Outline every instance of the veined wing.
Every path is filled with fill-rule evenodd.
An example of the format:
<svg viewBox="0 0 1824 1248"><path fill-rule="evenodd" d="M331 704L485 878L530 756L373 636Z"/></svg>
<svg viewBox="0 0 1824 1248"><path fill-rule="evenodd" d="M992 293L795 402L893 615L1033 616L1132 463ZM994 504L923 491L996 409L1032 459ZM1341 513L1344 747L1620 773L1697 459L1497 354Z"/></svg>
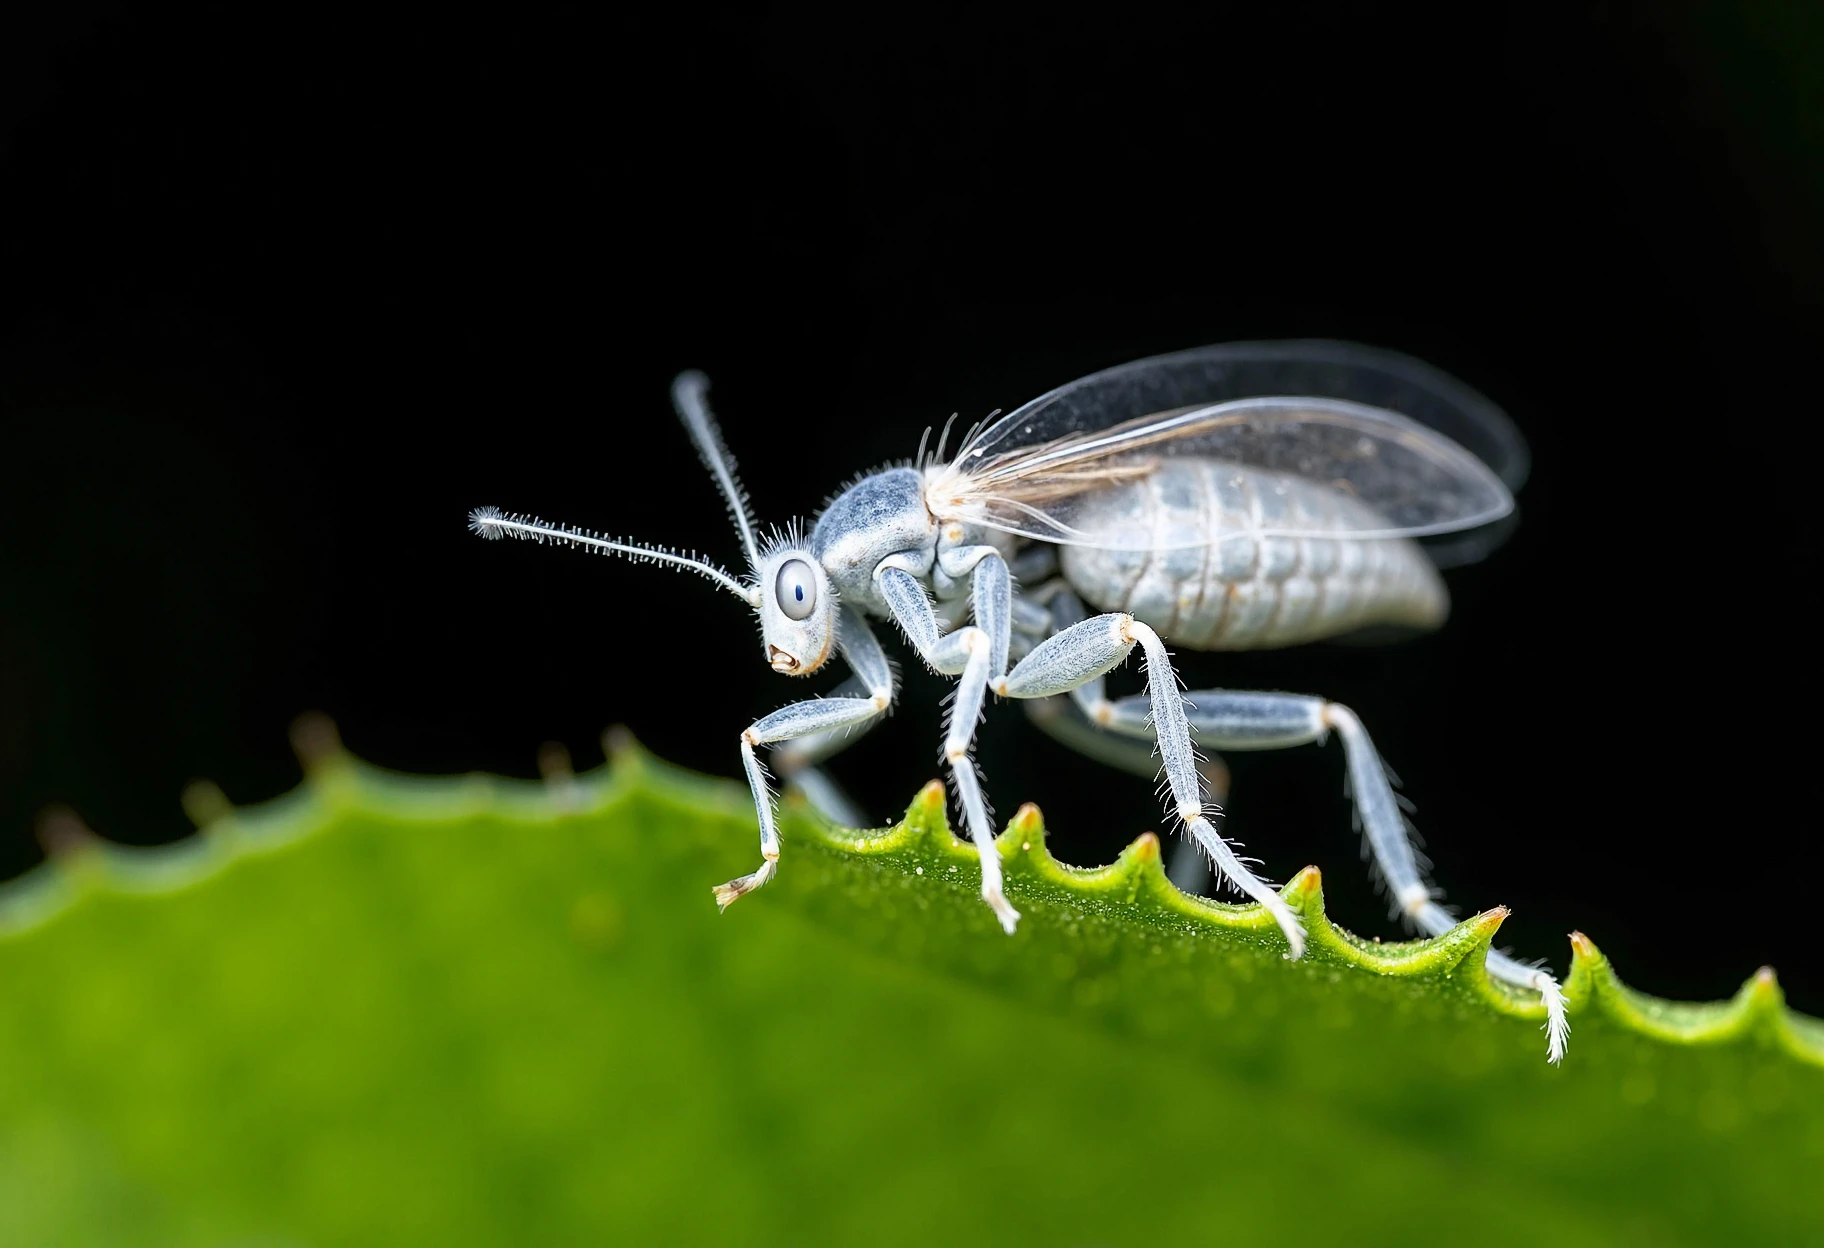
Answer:
<svg viewBox="0 0 1824 1248"><path fill-rule="evenodd" d="M1161 457L1198 456L1317 483L1351 500L1319 528L1259 530L1261 535L1352 537L1422 537L1439 563L1468 562L1495 547L1511 527L1512 495L1528 470L1525 443L1497 407L1458 382L1411 358L1342 342L1232 343L1125 364L1060 387L971 435L950 465L932 472L928 494L935 512L1052 542L1107 546L1121 542L1081 530L1073 521L1080 502L1092 492L1146 475ZM1455 431L1482 452L1482 459L1439 431Z"/></svg>
<svg viewBox="0 0 1824 1248"><path fill-rule="evenodd" d="M1458 532L1498 522L1513 510L1512 496L1494 471L1446 437L1399 414L1344 401L1305 397L1262 397L1160 413L1009 449L968 442L951 464L933 474L927 485L927 499L938 518L964 520L1050 542L1094 546L1154 543L1144 535L1121 539L1083 529L1076 522L1081 503L1101 490L1146 477L1163 458L1194 456L1316 483L1354 501L1355 505L1330 509L1331 522L1313 527L1251 529L1254 536L1358 538L1420 537ZM1197 545L1220 535L1180 538L1180 545Z"/></svg>

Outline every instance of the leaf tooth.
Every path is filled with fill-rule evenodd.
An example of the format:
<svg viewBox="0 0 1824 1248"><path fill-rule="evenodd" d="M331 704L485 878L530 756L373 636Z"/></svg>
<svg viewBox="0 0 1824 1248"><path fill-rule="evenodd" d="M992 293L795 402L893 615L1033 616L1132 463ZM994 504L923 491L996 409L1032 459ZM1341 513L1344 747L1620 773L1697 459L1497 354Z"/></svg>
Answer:
<svg viewBox="0 0 1824 1248"><path fill-rule="evenodd" d="M567 746L562 741L552 740L542 744L537 753L537 766L545 785L545 793L550 803L559 813L572 813L584 804L584 795L575 773L573 760Z"/></svg>
<svg viewBox="0 0 1824 1248"><path fill-rule="evenodd" d="M1598 995L1601 989L1614 981L1613 971L1607 959L1587 936L1579 931L1573 931L1569 936L1572 952L1570 970L1562 987L1568 1003L1576 1007Z"/></svg>
<svg viewBox="0 0 1824 1248"><path fill-rule="evenodd" d="M947 819L947 791L942 781L934 779L921 788L908 808L905 819L906 825L923 837L943 843L951 837Z"/></svg>
<svg viewBox="0 0 1824 1248"><path fill-rule="evenodd" d="M537 753L537 766L541 776L549 784L575 781L575 774L573 760L567 746L560 740L550 740L541 745Z"/></svg>
<svg viewBox="0 0 1824 1248"><path fill-rule="evenodd" d="M1308 865L1293 876L1279 891L1280 896L1300 919L1306 934L1307 946L1326 946L1333 952L1345 950L1349 942L1338 938L1336 930L1328 920L1324 907L1321 873L1317 867Z"/></svg>
<svg viewBox="0 0 1824 1248"><path fill-rule="evenodd" d="M1480 967L1493 938L1511 912L1505 905L1497 905L1491 909L1475 914L1438 939L1454 942L1463 942L1468 946L1464 951L1465 958L1473 951L1479 955L1474 965Z"/></svg>
<svg viewBox="0 0 1824 1248"><path fill-rule="evenodd" d="M37 838L47 858L58 868L86 866L102 848L104 842L71 807L58 804L46 808L40 815L36 827Z"/></svg>
<svg viewBox="0 0 1824 1248"><path fill-rule="evenodd" d="M613 724L604 730L601 737L601 743L605 759L610 766L620 763L623 759L638 755L642 751L638 741L628 726L621 724Z"/></svg>
<svg viewBox="0 0 1824 1248"><path fill-rule="evenodd" d="M1298 914L1305 929L1308 948L1321 948L1332 954L1340 954L1345 961L1378 969L1380 960L1376 954L1367 952L1366 942L1360 942L1331 923L1326 913L1321 870L1314 865L1307 865L1293 876L1279 891L1282 899Z"/></svg>
<svg viewBox="0 0 1824 1248"><path fill-rule="evenodd" d="M1497 906L1472 916L1445 932L1403 953L1390 955L1384 964L1396 964L1404 973L1452 975L1460 968L1468 968L1472 975L1480 977L1493 990L1493 982L1488 980L1484 963L1490 943L1510 912L1506 906Z"/></svg>
<svg viewBox="0 0 1824 1248"><path fill-rule="evenodd" d="M1772 966L1762 966L1744 985L1739 995L1743 999L1745 1016L1757 1027L1776 1026L1784 1022L1785 997Z"/></svg>
<svg viewBox="0 0 1824 1248"><path fill-rule="evenodd" d="M81 896L105 889L109 881L108 845L71 807L56 803L39 814L35 830L46 860L33 877L42 882L37 906L26 905L20 908L30 913L35 908L38 921L62 910ZM0 930L30 925L29 919L24 923L0 923Z"/></svg>
<svg viewBox="0 0 1824 1248"><path fill-rule="evenodd" d="M1481 912L1466 920L1450 933L1445 933L1447 937L1458 931L1473 932L1477 934L1477 943L1487 946L1511 912L1507 906L1499 905L1485 911Z"/></svg>
<svg viewBox="0 0 1824 1248"><path fill-rule="evenodd" d="M1129 900L1135 902L1143 893L1155 896L1168 895L1177 892L1164 871L1160 841L1155 833L1148 831L1142 833L1122 851L1113 868L1112 875L1126 886Z"/></svg>
<svg viewBox="0 0 1824 1248"><path fill-rule="evenodd" d="M1288 904L1308 918L1323 917L1323 897L1321 871L1314 865L1307 865L1280 889L1280 895Z"/></svg>
<svg viewBox="0 0 1824 1248"><path fill-rule="evenodd" d="M1158 866L1161 860L1161 849L1159 839L1155 833L1148 831L1142 833L1122 851L1121 860L1133 864L1133 869L1140 870Z"/></svg>
<svg viewBox="0 0 1824 1248"><path fill-rule="evenodd" d="M203 830L232 816L233 810L232 804L219 786L212 781L198 778L186 785L180 797L180 803L186 814L196 828Z"/></svg>
<svg viewBox="0 0 1824 1248"><path fill-rule="evenodd" d="M334 722L326 713L312 711L299 716L293 723L290 730L290 742L307 776L315 776L334 765L348 761L348 757Z"/></svg>
<svg viewBox="0 0 1824 1248"><path fill-rule="evenodd" d="M1025 853L1043 856L1048 852L1045 843L1045 827L1042 812L1036 804L1029 802L1021 805L997 839L1004 856Z"/></svg>
<svg viewBox="0 0 1824 1248"><path fill-rule="evenodd" d="M1818 1040L1824 1037L1824 1029L1818 1028L1816 1022L1789 1010L1775 971L1771 966L1762 966L1744 985L1737 995L1736 1001L1740 1010L1741 1032L1755 1036L1762 1042L1815 1066L1824 1067L1824 1051L1820 1051Z"/></svg>
<svg viewBox="0 0 1824 1248"><path fill-rule="evenodd" d="M603 753L603 769L608 779L604 791L626 793L648 782L655 760L644 748L630 729L620 723L606 728L601 735L601 745Z"/></svg>

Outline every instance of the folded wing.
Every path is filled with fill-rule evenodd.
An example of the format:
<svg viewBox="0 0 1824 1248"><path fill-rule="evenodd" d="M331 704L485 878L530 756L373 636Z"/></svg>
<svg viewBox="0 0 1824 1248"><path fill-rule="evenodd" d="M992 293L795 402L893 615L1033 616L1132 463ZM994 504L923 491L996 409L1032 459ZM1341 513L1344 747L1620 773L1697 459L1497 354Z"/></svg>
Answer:
<svg viewBox="0 0 1824 1248"><path fill-rule="evenodd" d="M1093 493L1147 476L1163 458L1193 456L1318 483L1362 504L1338 510L1334 528L1262 531L1263 535L1427 539L1440 563L1478 558L1498 543L1515 505L1509 488L1525 478L1526 447L1500 410L1448 377L1406 357L1343 343L1236 344L1138 361L1063 386L971 435L950 464L933 472L926 493L934 513L1057 543L1118 547L1122 540L1085 530L1078 522L1082 501ZM1449 436L1405 413L1343 397L1278 394L1228 397L1228 391L1283 382L1389 398L1459 430L1505 468L1501 474ZM1454 547L1437 545L1439 535L1467 533Z"/></svg>

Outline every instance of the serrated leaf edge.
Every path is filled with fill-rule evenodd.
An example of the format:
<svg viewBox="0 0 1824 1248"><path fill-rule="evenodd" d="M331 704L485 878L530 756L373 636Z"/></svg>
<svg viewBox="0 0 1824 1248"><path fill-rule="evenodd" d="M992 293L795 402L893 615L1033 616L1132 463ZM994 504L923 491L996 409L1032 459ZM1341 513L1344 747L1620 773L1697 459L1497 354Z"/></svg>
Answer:
<svg viewBox="0 0 1824 1248"><path fill-rule="evenodd" d="M608 767L553 782L516 780L488 775L417 777L373 767L339 750L308 763L305 781L288 795L236 808L212 786L194 786L184 802L200 832L184 841L146 849L88 837L0 887L0 941L42 927L91 894L173 894L210 878L241 859L273 852L318 833L343 814L367 814L410 825L489 815L550 823L605 812L640 797L677 801L699 811L707 804L733 820L752 821L745 788L666 765L629 740L621 740ZM1760 1044L1824 1070L1824 1021L1789 1009L1772 968L1762 967L1730 1000L1695 1004L1662 999L1628 987L1587 935L1571 933L1571 970L1563 985L1568 1012L1575 1024L1601 1018L1639 1037L1680 1045ZM1022 805L997 839L1011 901L1045 893L1185 919L1190 928L1282 951L1285 945L1276 922L1258 905L1227 904L1185 894L1166 878L1157 837L1145 832L1106 867L1080 868L1055 860L1046 846L1044 821L1036 805ZM1489 978L1481 961L1508 911L1502 906L1472 916L1441 936L1400 942L1368 941L1328 921L1318 868L1306 867L1279 891L1308 929L1305 962L1341 966L1362 973L1420 979L1456 978L1493 1011L1520 1019L1544 1019L1538 999ZM931 854L973 866L976 852L950 829L944 786L935 780L917 793L900 824L881 830L842 830L809 818L794 819L793 837L847 856L900 862Z"/></svg>

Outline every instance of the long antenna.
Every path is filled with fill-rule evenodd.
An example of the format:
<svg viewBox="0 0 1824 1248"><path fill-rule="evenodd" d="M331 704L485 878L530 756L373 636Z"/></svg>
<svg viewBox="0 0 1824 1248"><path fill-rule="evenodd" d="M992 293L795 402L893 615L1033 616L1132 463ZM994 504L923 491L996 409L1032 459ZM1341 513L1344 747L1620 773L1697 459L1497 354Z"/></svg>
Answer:
<svg viewBox="0 0 1824 1248"><path fill-rule="evenodd" d="M468 523L471 531L487 539L510 537L544 543L559 543L609 555L623 555L639 562L665 563L705 576L752 606L759 607L758 593L737 580L725 570L692 553L642 543L613 540L586 530L548 524L534 517L501 512L498 508L484 507L471 512Z"/></svg>
<svg viewBox="0 0 1824 1248"><path fill-rule="evenodd" d="M690 434L704 462L716 479L741 536L750 567L757 573L761 567L748 496L735 475L735 464L725 446L706 400L709 379L701 371L691 370L679 374L671 386L674 406Z"/></svg>

